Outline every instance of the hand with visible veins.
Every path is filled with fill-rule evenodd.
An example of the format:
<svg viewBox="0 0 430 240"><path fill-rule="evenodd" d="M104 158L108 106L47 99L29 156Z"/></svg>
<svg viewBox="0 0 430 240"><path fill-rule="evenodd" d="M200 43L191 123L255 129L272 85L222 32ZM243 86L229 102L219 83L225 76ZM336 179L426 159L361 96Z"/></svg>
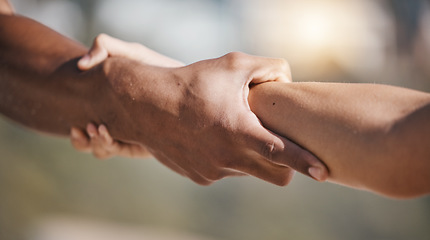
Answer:
<svg viewBox="0 0 430 240"><path fill-rule="evenodd" d="M288 82L291 78L289 67L285 60L252 56L241 53L231 53L219 58L202 61L183 67L178 67L180 63L132 43L127 43L102 34L96 39L91 51L77 64L81 70L89 69L109 57L128 57L142 64L153 65L152 71L159 73L167 73L167 77L160 75L157 81L164 79L171 82L172 87L179 88L184 101L174 109L170 109L171 120L163 122L146 122L154 126L139 134L151 136L156 135L169 136L174 139L159 138L161 142L144 142L146 148L161 162L173 170L188 177L199 184L206 185L227 176L252 175L278 185L287 185L294 174L293 168L307 175L312 174L314 178L323 181L328 175L326 167L310 153L287 139L270 132L261 125L257 117L251 112L247 100L249 85L270 81ZM131 151L123 151L116 147L117 152L105 153L110 144L101 145L99 140L95 147L85 146L80 149L92 149L96 156L127 155ZM168 93L164 97L157 94L156 98L169 100L172 96L168 94L170 89L158 89L156 84L151 93L156 94L158 90ZM92 140L85 139L85 134L80 132L79 142L86 142L92 146ZM135 92L139 97L138 84L126 89L130 92ZM132 147L136 141L142 143L142 140L126 141L132 145L118 145L124 148ZM136 119L149 117L143 112ZM155 63L166 67L154 67ZM156 97L150 94L145 97ZM75 143L79 139L74 138Z"/></svg>

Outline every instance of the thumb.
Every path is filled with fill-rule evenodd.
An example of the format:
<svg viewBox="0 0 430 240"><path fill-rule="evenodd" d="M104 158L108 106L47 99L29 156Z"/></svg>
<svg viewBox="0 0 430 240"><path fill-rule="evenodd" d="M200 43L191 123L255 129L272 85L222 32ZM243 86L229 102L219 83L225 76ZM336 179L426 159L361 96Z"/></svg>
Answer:
<svg viewBox="0 0 430 240"><path fill-rule="evenodd" d="M70 140L73 147L77 150L83 152L90 152L91 150L90 141L87 135L81 130L77 128L73 127L72 126L70 133Z"/></svg>
<svg viewBox="0 0 430 240"><path fill-rule="evenodd" d="M249 132L249 142L254 150L261 155L267 160L276 164L283 166L287 166L315 179L319 181L323 181L327 179L328 175L328 170L324 163L321 162L315 155L288 139L273 133L260 125L253 127L251 132Z"/></svg>
<svg viewBox="0 0 430 240"><path fill-rule="evenodd" d="M91 48L88 53L83 56L78 62L78 68L81 70L87 70L104 61L110 56L125 57L136 60L139 60L139 56L136 49L134 44L132 43L125 42L119 39L110 36L106 34L99 34L94 40L93 44Z"/></svg>
<svg viewBox="0 0 430 240"><path fill-rule="evenodd" d="M86 54L79 60L77 64L79 69L83 71L90 69L96 65L100 63L106 59L109 55L108 51L106 49L99 41L95 40L93 45L87 54Z"/></svg>

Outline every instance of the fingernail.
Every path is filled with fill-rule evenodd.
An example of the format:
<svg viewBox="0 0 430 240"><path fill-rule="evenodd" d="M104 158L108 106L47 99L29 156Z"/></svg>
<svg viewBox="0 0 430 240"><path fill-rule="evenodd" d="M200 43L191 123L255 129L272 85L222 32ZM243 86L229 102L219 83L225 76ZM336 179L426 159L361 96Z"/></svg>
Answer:
<svg viewBox="0 0 430 240"><path fill-rule="evenodd" d="M74 139L79 138L79 134L77 129L73 128L71 128L71 133L70 131L71 137L72 138L76 138Z"/></svg>
<svg viewBox="0 0 430 240"><path fill-rule="evenodd" d="M309 174L315 179L319 181L322 181L323 179L323 172L321 168L315 167L310 167L308 170Z"/></svg>
<svg viewBox="0 0 430 240"><path fill-rule="evenodd" d="M78 62L78 64L79 66L86 65L88 64L90 60L90 56L87 54L85 54Z"/></svg>
<svg viewBox="0 0 430 240"><path fill-rule="evenodd" d="M105 140L109 138L108 137L106 126L105 128L102 124L98 129L99 133Z"/></svg>
<svg viewBox="0 0 430 240"><path fill-rule="evenodd" d="M87 126L87 130L86 128L88 134L91 138L95 137L97 133L97 128L92 124L88 124Z"/></svg>
<svg viewBox="0 0 430 240"><path fill-rule="evenodd" d="M101 134L106 135L107 131L107 129L103 124L99 126L98 130Z"/></svg>
<svg viewBox="0 0 430 240"><path fill-rule="evenodd" d="M88 129L87 131L89 136L92 138L96 137L97 131L98 130L95 130L91 128L92 129Z"/></svg>

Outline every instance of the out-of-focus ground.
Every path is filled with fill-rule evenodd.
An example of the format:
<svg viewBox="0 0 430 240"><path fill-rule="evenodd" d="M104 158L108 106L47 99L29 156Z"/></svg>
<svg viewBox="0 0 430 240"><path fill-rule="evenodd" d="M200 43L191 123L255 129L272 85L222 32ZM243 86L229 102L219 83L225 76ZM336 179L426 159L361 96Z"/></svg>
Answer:
<svg viewBox="0 0 430 240"><path fill-rule="evenodd" d="M42 240L179 239L318 239L322 240L403 239L430 239L430 197L404 201L391 200L369 193L331 184L315 182L297 174L290 187L280 188L250 177L223 180L209 187L201 187L165 168L153 159L134 160L117 158L101 162L88 155L75 152L66 140L36 134L1 118L0 123L0 240ZM187 63L220 56L230 51L243 51L252 54L285 58L291 63L294 81L365 82L391 84L430 92L430 3L424 0L392 0L388 1L356 0L284 0L181 0L98 0L12 0L18 13L36 19L60 32L89 46L96 35L103 32L125 40L138 42Z"/></svg>

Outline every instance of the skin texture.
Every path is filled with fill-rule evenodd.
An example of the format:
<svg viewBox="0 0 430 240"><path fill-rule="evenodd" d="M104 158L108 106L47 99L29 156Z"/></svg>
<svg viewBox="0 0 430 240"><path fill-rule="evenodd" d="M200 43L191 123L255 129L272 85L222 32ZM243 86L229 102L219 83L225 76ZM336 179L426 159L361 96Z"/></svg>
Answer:
<svg viewBox="0 0 430 240"><path fill-rule="evenodd" d="M371 84L311 83L282 83L270 82L259 84L250 89L249 102L251 108L267 128L291 139L315 153L330 169L329 181L355 188L363 189L394 198L408 198L430 193L430 152L426 144L430 141L430 126L428 122L430 115L430 94L396 87ZM105 126L101 125L97 131L96 126L86 127L90 137L86 137L84 132L76 129L79 135L71 138L74 144L80 143L78 149L92 151L97 157L109 157L114 155L133 156L144 156L145 152L131 151L134 146L130 144L121 144L110 136ZM125 57L139 59L139 55L128 55L126 49L133 46L128 43L104 35L96 40L89 54L92 61L88 62L85 69L90 69L103 61L109 56L121 55ZM146 60L147 56L142 56L142 61ZM143 52L144 55L152 53Z"/></svg>
<svg viewBox="0 0 430 240"><path fill-rule="evenodd" d="M287 139L265 129L249 108L247 101L249 85L270 81L285 82L289 77L289 67L285 60L255 57L239 53L232 53L216 59L202 61L183 67L161 67L121 57L111 57L84 73L77 68L77 60L89 51L83 46L30 19L3 13L0 18L0 112L5 116L30 128L43 132L59 135L68 136L72 125L82 129L90 122L108 127L113 138L122 142L141 145L166 166L200 184L207 185L226 176L251 175L278 185L288 185L295 169L307 175L311 166L319 169L318 180L324 180L327 175L326 167L310 153Z"/></svg>
<svg viewBox="0 0 430 240"><path fill-rule="evenodd" d="M317 155L330 169L329 181L357 188L369 190L384 195L397 198L408 198L430 193L430 150L428 146L430 139L430 94L412 90L384 85L365 84L319 83L265 83L254 87L251 91L249 98L251 109L255 112L266 127L297 142Z"/></svg>

